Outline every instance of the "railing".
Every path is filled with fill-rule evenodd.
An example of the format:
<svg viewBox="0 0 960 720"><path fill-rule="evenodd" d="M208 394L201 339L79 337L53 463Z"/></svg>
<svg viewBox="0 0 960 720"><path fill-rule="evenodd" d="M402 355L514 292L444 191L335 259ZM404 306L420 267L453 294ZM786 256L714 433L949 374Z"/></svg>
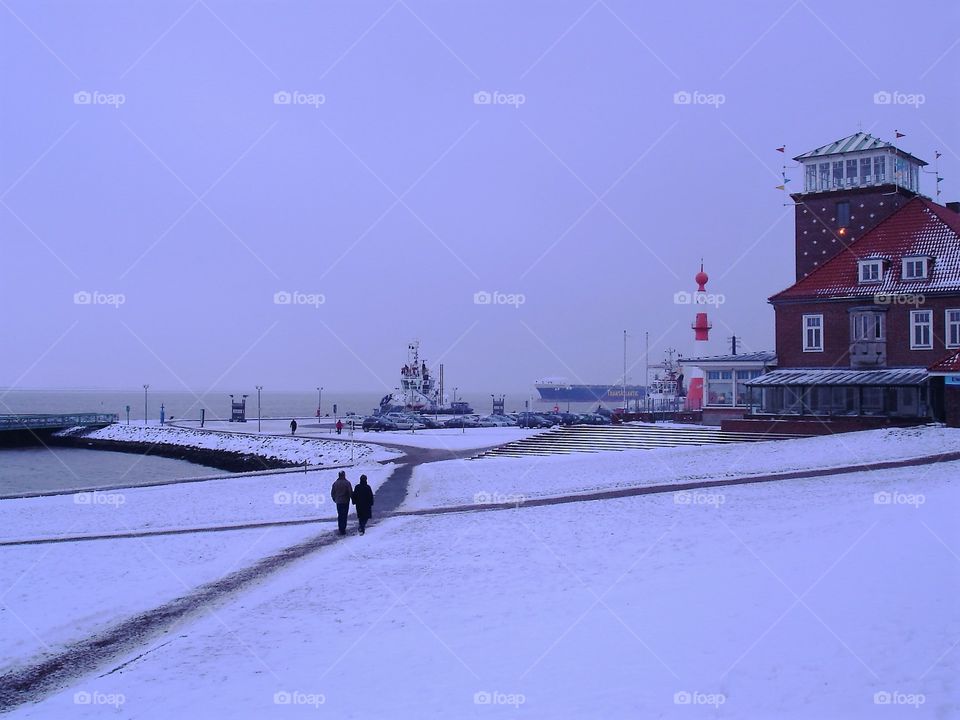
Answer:
<svg viewBox="0 0 960 720"><path fill-rule="evenodd" d="M34 429L62 427L69 427L87 425L105 425L118 422L119 418L118 414L90 413L81 413L79 414L47 415L0 415L0 430Z"/></svg>

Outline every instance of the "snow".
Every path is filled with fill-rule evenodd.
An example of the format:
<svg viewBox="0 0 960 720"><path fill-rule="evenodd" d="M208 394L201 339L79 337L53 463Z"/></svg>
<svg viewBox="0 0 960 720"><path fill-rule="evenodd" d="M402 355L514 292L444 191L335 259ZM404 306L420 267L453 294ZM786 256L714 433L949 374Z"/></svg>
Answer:
<svg viewBox="0 0 960 720"><path fill-rule="evenodd" d="M225 433L165 426L142 426L115 424L91 432L86 436L94 439L167 444L251 454L297 463L307 462L313 465L336 466L349 465L356 461L385 459L395 456L391 452L360 443L352 444L331 439L323 440L299 437L251 434L247 432Z"/></svg>
<svg viewBox="0 0 960 720"><path fill-rule="evenodd" d="M98 718L117 707L122 717L285 717L326 715L345 718L550 717L775 718L950 717L960 714L960 528L955 519L960 496L960 461L931 465L551 506L387 519L299 560L103 668L13 715L24 718ZM2 548L3 621L5 660L26 663L40 651L86 636L290 544L334 528L314 526ZM470 501L475 491L541 494L866 463L960 450L960 431L930 427L766 443L528 458L449 461L420 466L414 474L415 506ZM2 501L0 525L9 536L31 535L308 515L316 508L273 504L275 491L328 493L334 470L123 490L124 503L74 505L71 496ZM367 472L376 487L390 469L372 465ZM318 514L333 517L329 503Z"/></svg>
<svg viewBox="0 0 960 720"><path fill-rule="evenodd" d="M960 462L942 465L726 488L710 502L678 504L670 494L547 507L391 520L306 558L258 587L150 644L155 650L117 672L90 676L18 714L22 718L99 718L108 708L79 702L114 699L125 717L291 717L296 715L353 718L518 717L518 710L533 717L694 717L775 718L950 717L958 712L960 529L955 522ZM891 503L876 502L877 492L895 493Z"/></svg>
<svg viewBox="0 0 960 720"><path fill-rule="evenodd" d="M420 465L415 469L405 507L422 508L488 501L512 502L516 499L629 487L682 483L698 480L731 478L808 469L820 469L865 464L949 452L960 452L960 430L946 427L930 427L886 429L819 437L751 443L660 448L648 450L515 458L490 457L473 460L456 460Z"/></svg>

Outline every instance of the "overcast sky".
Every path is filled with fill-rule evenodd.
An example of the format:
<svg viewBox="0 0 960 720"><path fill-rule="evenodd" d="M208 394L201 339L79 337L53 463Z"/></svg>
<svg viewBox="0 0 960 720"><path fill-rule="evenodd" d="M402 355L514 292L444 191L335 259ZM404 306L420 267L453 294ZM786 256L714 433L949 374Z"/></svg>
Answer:
<svg viewBox="0 0 960 720"><path fill-rule="evenodd" d="M561 375L587 382L617 382L622 371L622 331L627 330L631 380L641 382L645 332L657 362L668 345L691 355L693 308L673 302L677 291L692 290L701 256L722 304L710 308L715 353L736 333L745 349L773 349L773 313L765 299L793 281L793 209L775 185L789 157L863 129L888 140L900 129L903 149L931 162L939 149L945 201L960 199L957 69L960 64L960 4L767 0L731 3L645 3L614 0L471 2L378 1L310 2L224 2L220 0L81 2L0 2L0 199L1 386L209 388L380 389L394 386L409 338L419 338L428 363L443 360L450 385L492 392L528 388L536 377ZM883 91L902 93L900 103L876 104ZM797 169L787 169L794 190L803 184ZM932 175L922 176L922 191L933 194Z"/></svg>

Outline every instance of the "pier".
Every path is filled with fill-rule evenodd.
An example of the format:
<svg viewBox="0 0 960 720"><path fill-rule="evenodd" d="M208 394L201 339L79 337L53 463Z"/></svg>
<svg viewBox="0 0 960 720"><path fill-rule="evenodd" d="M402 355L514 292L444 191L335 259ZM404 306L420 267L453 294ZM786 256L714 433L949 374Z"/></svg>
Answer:
<svg viewBox="0 0 960 720"><path fill-rule="evenodd" d="M43 437L47 437L56 431L79 427L93 428L106 426L119 421L118 414L102 413L76 413L72 414L38 414L0 415L0 445L34 445Z"/></svg>

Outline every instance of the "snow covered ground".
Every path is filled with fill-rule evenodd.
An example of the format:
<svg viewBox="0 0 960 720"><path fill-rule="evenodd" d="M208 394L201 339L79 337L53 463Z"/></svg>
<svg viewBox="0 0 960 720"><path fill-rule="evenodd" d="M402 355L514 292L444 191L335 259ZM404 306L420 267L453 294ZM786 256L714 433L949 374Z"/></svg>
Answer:
<svg viewBox="0 0 960 720"><path fill-rule="evenodd" d="M521 497L533 497L627 487L689 482L701 479L719 479L800 470L856 465L950 452L960 452L960 429L932 427L878 430L813 438L727 445L663 448L648 450L517 458L484 458L477 460L453 460L422 465L415 469L406 504L408 508L423 508L476 502L510 502Z"/></svg>
<svg viewBox="0 0 960 720"><path fill-rule="evenodd" d="M212 614L201 613L115 663L12 715L25 718L101 718L105 712L132 718L330 716L352 718L515 717L938 718L960 716L960 524L960 461L926 466L551 506L389 519L310 555L229 599ZM50 651L317 533L334 533L330 525L196 535L1 548L3 663L28 661L44 648ZM869 462L959 450L957 430L922 428L770 443L535 458L444 462L419 467L413 479L417 505L472 501L475 492L540 494ZM71 496L0 502L4 534L56 532L246 519L314 512L307 493L321 493L320 514L333 513L327 496L334 472L244 478L124 491L124 503L91 502L74 506ZM304 493L304 504L275 504L279 492ZM389 468L375 467L368 474L376 486ZM149 650L148 654L110 675L108 671Z"/></svg>
<svg viewBox="0 0 960 720"><path fill-rule="evenodd" d="M501 428L431 429L378 432L364 432L356 429L351 436L345 428L340 438L371 444L383 443L422 448L444 449L453 451L486 448L529 437L544 431L512 427ZM296 436L315 437L327 439L336 438L335 430L328 424L316 428L314 419L305 419L299 425ZM242 424L216 421L205 423L205 430L245 434L256 432L256 423ZM265 420L262 424L262 433L289 434L289 420Z"/></svg>
<svg viewBox="0 0 960 720"><path fill-rule="evenodd" d="M216 611L151 644L158 649L115 673L92 675L37 705L22 707L15 715L26 718L99 718L117 706L122 717L316 717L373 718L526 717L925 718L957 716L960 698L960 528L954 520L960 495L960 462L934 466L729 488L700 495L696 502L678 502L669 494L548 507L391 520L315 554ZM50 568L41 567L26 582L38 587Z"/></svg>
<svg viewBox="0 0 960 720"><path fill-rule="evenodd" d="M396 454L381 448L360 443L352 444L331 439L320 439L297 437L258 436L247 432L225 433L155 425L149 426L125 425L117 423L91 432L87 437L96 439L165 444L252 454L297 463L307 462L313 465L334 466L348 465L360 461L372 461L390 458Z"/></svg>

